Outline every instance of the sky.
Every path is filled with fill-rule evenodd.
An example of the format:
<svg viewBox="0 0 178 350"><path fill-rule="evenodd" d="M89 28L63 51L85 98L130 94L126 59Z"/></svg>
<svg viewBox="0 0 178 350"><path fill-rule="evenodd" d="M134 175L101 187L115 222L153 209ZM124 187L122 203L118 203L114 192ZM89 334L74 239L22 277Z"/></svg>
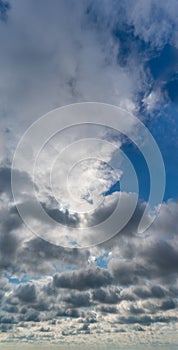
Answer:
<svg viewBox="0 0 178 350"><path fill-rule="evenodd" d="M152 350L156 349L175 350L178 343L178 233L178 70L178 0L163 1L149 0L52 0L0 0L0 265L0 347L5 350L16 349L79 349L84 347L88 349Z"/></svg>

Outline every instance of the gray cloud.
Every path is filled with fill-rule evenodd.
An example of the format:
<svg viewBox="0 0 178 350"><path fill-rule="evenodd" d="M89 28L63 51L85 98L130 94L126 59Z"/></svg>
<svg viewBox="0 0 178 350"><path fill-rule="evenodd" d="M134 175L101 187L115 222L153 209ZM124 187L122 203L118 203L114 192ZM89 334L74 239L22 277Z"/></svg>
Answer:
<svg viewBox="0 0 178 350"><path fill-rule="evenodd" d="M160 308L162 308L160 309L164 311L168 310L171 310L176 308L176 303L171 299L169 300L163 301Z"/></svg>
<svg viewBox="0 0 178 350"><path fill-rule="evenodd" d="M100 312L105 314L106 313L113 314L117 314L118 312L117 308L113 306L103 305L105 306L102 306L98 307L98 309Z"/></svg>
<svg viewBox="0 0 178 350"><path fill-rule="evenodd" d="M159 240L151 244L147 246L149 247L145 247L141 253L147 261L150 267L150 268L154 267L158 270L154 272L157 273L159 277L162 277L169 280L169 276L170 278L177 274L178 262L178 251L177 247L172 245L171 243L164 241Z"/></svg>
<svg viewBox="0 0 178 350"><path fill-rule="evenodd" d="M33 284L27 283L29 284L23 284L18 287L16 291L16 296L18 297L21 302L30 303L31 303L35 302L37 297L36 292L35 286Z"/></svg>
<svg viewBox="0 0 178 350"><path fill-rule="evenodd" d="M81 290L97 288L103 286L105 286L112 283L112 277L106 269L102 269L98 267L91 267L93 268L89 268L81 270L71 272L67 272L64 274L56 274L53 281L55 287L61 288L76 289Z"/></svg>
<svg viewBox="0 0 178 350"><path fill-rule="evenodd" d="M140 277L144 278L150 274L149 269L148 269L144 266L136 261L121 261L117 259L113 259L110 263L109 268L111 272L114 277L118 282L121 285L130 285L139 283Z"/></svg>
<svg viewBox="0 0 178 350"><path fill-rule="evenodd" d="M141 287L138 287L134 288L133 292L137 295L136 296L142 299L153 298L158 298L160 299L165 297L166 291L160 286L156 286L156 285L149 288L139 286Z"/></svg>
<svg viewBox="0 0 178 350"><path fill-rule="evenodd" d="M177 321L177 317L176 316L172 317L160 316L153 317L145 315L144 316L138 317L133 316L127 317L121 317L118 322L121 324L138 324L136 323L146 326L152 325L150 324L154 323L168 323L172 321Z"/></svg>
<svg viewBox="0 0 178 350"><path fill-rule="evenodd" d="M74 307L89 307L91 305L90 294L88 292L82 293L77 293L72 292L72 293L63 296L62 299L66 304L71 305Z"/></svg>
<svg viewBox="0 0 178 350"><path fill-rule="evenodd" d="M105 289L101 288L95 289L93 293L92 292L92 297L94 301L96 301L100 303L109 304L114 304L119 303L120 299L121 300L120 296L120 292L119 289L112 287L114 288L109 288Z"/></svg>
<svg viewBox="0 0 178 350"><path fill-rule="evenodd" d="M157 239L151 240L148 239L141 241L136 239L132 239L132 251L134 247L135 253L133 256L132 260L127 258L124 260L114 259L110 261L109 268L111 272L117 280L121 285L126 285L143 283L143 281L147 279L151 280L162 279L166 284L174 280L177 276L177 268L178 260L177 262L178 251L176 246L173 247L171 243ZM153 290L152 293L159 294L160 290ZM124 248L123 250L123 258L124 256Z"/></svg>
<svg viewBox="0 0 178 350"><path fill-rule="evenodd" d="M21 218L14 204L11 192L11 172L10 168L5 166L0 168L0 191L3 196L5 196L0 210L1 220L0 245L0 268L12 272L35 273L45 272L51 269L52 263L61 264L71 264L75 266L77 265L86 264L90 253L88 250L80 250L76 248L69 249L61 247L58 247L32 235L24 226ZM56 220L56 218L61 222L71 224L76 224L77 220L77 216L71 217L67 211L65 214L56 209L45 208ZM27 174L17 171L16 172L16 179L20 184L22 193L28 189L28 186L24 188L24 183L28 185L31 180ZM30 194L24 194L24 198L22 195L22 206L26 203L28 198L30 198ZM6 204L6 203L8 203L8 208Z"/></svg>

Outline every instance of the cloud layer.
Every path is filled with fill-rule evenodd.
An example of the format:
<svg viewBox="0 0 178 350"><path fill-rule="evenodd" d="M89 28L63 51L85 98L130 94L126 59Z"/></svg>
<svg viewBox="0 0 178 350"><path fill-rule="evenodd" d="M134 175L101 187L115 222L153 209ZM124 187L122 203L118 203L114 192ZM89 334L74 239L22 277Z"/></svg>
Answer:
<svg viewBox="0 0 178 350"><path fill-rule="evenodd" d="M46 232L46 241L34 235L21 220L14 202L11 189L11 164L15 148L26 128L49 110L71 103L86 101L96 101L113 104L133 112L155 132L156 127L165 141L165 148L172 140L172 134L167 136L161 131L166 129L162 111L168 106L174 115L177 104L177 58L178 48L177 22L178 0L168 2L117 0L74 1L38 0L9 2L0 0L0 40L1 44L0 65L1 116L0 145L0 269L1 273L0 288L1 313L0 318L1 341L5 347L6 342L39 342L68 347L72 344L93 347L99 345L113 348L120 344L125 348L149 344L174 349L177 343L178 275L178 226L177 222L178 204L175 197L164 202L155 221L143 235L138 235L137 228L146 204L144 198L139 201L133 215L125 227L111 239L107 232L94 231L94 235L105 237L106 241L94 247L82 249L76 248L74 236L71 249L52 244L52 227L40 225L42 231ZM97 160L79 166L70 182L71 191L89 208L102 197L103 203L89 215L70 211L67 195L62 186L64 179L63 172L83 148L80 144L73 146L55 169L54 183L59 202L49 195L48 180L50 162L58 152L58 148L65 147L70 143L78 141L82 134L84 138L92 136L114 142L118 151L126 147L129 153L130 142L124 137L104 128L90 129L86 126L56 135L47 148L43 149L34 182L30 171L26 173L16 169L16 174L21 187L20 205L24 207L29 218L38 224L38 216L28 189L35 184L42 207L50 217L63 225L61 230L55 230L55 235L66 235L65 224L72 231L80 227L96 225L107 218L113 210L118 194L123 198L123 214L128 211L134 195L131 191L121 193L115 186L122 175L120 164L116 175L113 170ZM108 144L103 148L101 144L90 149L91 154L101 152L107 161L115 161L117 154ZM138 161L138 168L144 183L146 178ZM167 173L168 180L172 167L172 162ZM33 139L28 149L33 152ZM129 131L136 133L133 124ZM159 119L160 125L153 124ZM167 119L171 124L171 115ZM136 148L134 155L138 156Z"/></svg>

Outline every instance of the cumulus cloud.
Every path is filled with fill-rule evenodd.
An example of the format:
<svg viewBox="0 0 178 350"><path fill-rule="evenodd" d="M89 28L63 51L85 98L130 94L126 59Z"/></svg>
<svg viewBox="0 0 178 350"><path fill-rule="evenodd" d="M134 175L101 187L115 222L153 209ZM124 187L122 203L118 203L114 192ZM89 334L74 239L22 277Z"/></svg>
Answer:
<svg viewBox="0 0 178 350"><path fill-rule="evenodd" d="M4 106L6 117L6 126L11 134L11 144L18 139L27 126L43 114L56 107L72 102L97 100L119 104L119 100L129 100L132 94L132 82L126 72L117 66L116 54L112 48L112 42L108 41L107 47L100 40L95 30L91 28L87 13L87 3L77 4L73 2L63 2L54 1L53 6L46 2L45 7L41 1L37 4L33 1L29 4L19 0L12 5L9 15L8 26L1 28L1 41L4 46L1 57L2 77ZM53 26L47 24L52 17ZM68 18L67 23L63 18ZM33 16L33 27L31 20ZM8 70L9 75L5 74ZM44 36L44 27L46 28Z"/></svg>
<svg viewBox="0 0 178 350"><path fill-rule="evenodd" d="M107 270L101 269L98 267L88 268L85 270L80 270L72 272L68 272L62 275L57 275L57 273L54 277L54 286L56 287L73 289L84 290L90 288L97 288L102 286L107 285L112 283L112 277Z"/></svg>
<svg viewBox="0 0 178 350"><path fill-rule="evenodd" d="M62 270L66 266L80 267L79 270L60 272L54 274L53 280L46 284L42 282L41 286L32 283L22 284L16 287L14 291L9 294L12 287L8 283L7 296L7 302L5 308L7 314L18 312L19 304L27 304L27 308L21 308L19 319L26 322L39 321L42 310L50 310L53 301L63 290L68 291L58 298L61 306L57 312L58 317L66 315L77 318L85 315L80 308L93 306L104 315L109 314L108 304L117 305L110 308L110 314L124 313L129 306L130 314L150 313L155 312L175 310L176 306L175 299L176 293L177 260L176 229L173 223L174 217L176 224L177 203L169 202L162 205L158 218L143 237L136 234L137 225L144 206L138 205L134 215L123 231L107 242L89 250L84 250L76 248L70 249L55 246L29 234L23 236L24 228L17 212L11 209L8 215L4 217L1 234L1 268L11 274L15 273L20 277L21 273L31 275L50 273L55 270L54 265ZM88 267L89 256L95 254L95 260L109 249L111 253L108 257L108 269L94 266ZM131 322L150 324L152 318L146 321L134 317ZM159 300L163 300L157 304L150 304L150 300ZM4 186L3 192L9 196L8 187ZM135 300L144 301L136 307ZM4 297L3 289L0 297ZM143 303L148 300L149 304ZM164 222L166 216L166 226ZM103 303L103 307L98 306Z"/></svg>
<svg viewBox="0 0 178 350"><path fill-rule="evenodd" d="M64 178L63 173L85 148L77 142L82 134L84 138L93 136L102 140L113 141L118 150L126 141L122 135L116 135L114 131L102 128L84 126L56 135L42 151L35 178L31 178L31 164L28 164L29 173L14 169L21 190L19 202L25 208L27 217L37 222L46 241L34 235L24 224L13 201L11 187L11 161L17 142L28 127L43 114L54 108L70 103L82 101L97 101L114 104L135 112L141 118L140 110L149 113L171 99L168 85L177 79L173 74L177 66L177 0L157 4L154 0L146 1L88 1L82 2L54 0L52 6L50 1L29 1L18 0L10 3L0 0L0 30L1 52L0 58L1 128L0 207L0 266L2 277L0 283L0 298L2 309L0 330L4 341L20 340L66 342L68 346L76 335L81 344L86 346L84 339L90 340L93 347L98 340L108 344L113 339L117 345L124 339L126 344L133 343L140 333L145 344L156 333L158 341L163 342L162 326L166 335L170 334L172 343L177 343L174 328L177 323L178 267L177 221L178 203L172 199L162 204L158 217L144 235L137 235L137 228L146 204L139 201L133 215L123 229L110 239L110 231L97 229L98 224L108 218L115 207L118 191L108 192L123 175L119 165L117 174L103 163L96 161L83 163L69 184L75 198L83 199L81 210L85 204L89 209L97 199L102 197L102 204L90 214L71 212L67 204L73 206L63 188ZM48 178L50 165L58 153L58 148L65 147L71 142L75 143L54 170L55 192L59 194L60 204L50 195ZM62 225L63 230L53 230L45 221L41 224L29 190L34 185L45 213ZM102 155L105 162L113 160L116 149L101 142L89 149L88 154ZM165 56L167 46L175 58L164 73L154 76L153 67L156 59L157 65ZM120 192L122 199L121 218L129 210L135 194ZM73 247L66 248L48 242L63 233L64 242L70 230ZM75 247L77 237L90 243L96 237L100 245L85 249ZM81 237L76 228L96 225L90 238L81 230ZM28 150L33 153L33 139ZM92 197L92 189L96 190L96 196ZM134 133L134 125L129 126ZM175 104L177 97L172 95ZM104 237L106 242L100 243ZM92 177L93 183L88 183Z"/></svg>

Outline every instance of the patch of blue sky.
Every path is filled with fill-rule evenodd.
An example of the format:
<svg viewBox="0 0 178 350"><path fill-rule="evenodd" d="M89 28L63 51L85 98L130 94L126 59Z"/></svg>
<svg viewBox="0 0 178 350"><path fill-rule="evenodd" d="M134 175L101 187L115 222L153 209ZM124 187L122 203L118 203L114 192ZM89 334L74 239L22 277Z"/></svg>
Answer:
<svg viewBox="0 0 178 350"><path fill-rule="evenodd" d="M155 80L161 79L165 79L165 77L167 81L178 68L178 50L173 46L169 44L167 44L160 50L154 50L152 53L152 57L148 60L147 65L149 68L152 75Z"/></svg>
<svg viewBox="0 0 178 350"><path fill-rule="evenodd" d="M162 96L163 100L151 111L147 111L144 107L141 100L143 96L140 96L139 113L144 116L144 122L154 137L159 147L163 157L166 173L166 185L164 199L165 201L171 198L177 201L178 195L178 186L177 182L178 174L178 100L178 51L174 46L167 44L161 49L152 51L152 55L145 64L145 69L149 69L150 72L153 79L151 89L160 88L162 92Z"/></svg>
<svg viewBox="0 0 178 350"><path fill-rule="evenodd" d="M132 143L129 140L123 144L121 148L132 164L134 168L137 175L138 182L139 186L139 199L142 200L147 201L149 197L150 181L150 179L148 167L146 162L142 154L139 150L136 145Z"/></svg>
<svg viewBox="0 0 178 350"><path fill-rule="evenodd" d="M75 260L73 264L72 263L70 264L60 263L59 265L55 264L52 264L54 270L52 274L51 272L51 277L54 273L55 270L55 273L61 273L65 271L74 271L78 269L78 266L75 265Z"/></svg>
<svg viewBox="0 0 178 350"><path fill-rule="evenodd" d="M26 276L24 276L20 279L16 277L12 277L14 276L7 274L9 273L5 273L4 276L7 280L8 278L9 283L16 284L26 283L30 281L28 277Z"/></svg>
<svg viewBox="0 0 178 350"><path fill-rule="evenodd" d="M156 110L152 112L150 118L146 119L145 124L151 132L157 143L162 155L165 166L166 174L166 186L165 190L164 199L166 201L171 198L171 199L176 200L178 199L178 181L177 183L178 175L178 109L178 105L172 102L159 111L159 117ZM136 146L127 140L122 146L122 150L130 160L134 167L138 178L139 188L139 198L142 200L148 200L150 187L150 180L149 173L147 165L143 156ZM118 180L104 195L106 196L112 194L113 192L120 191L120 184Z"/></svg>
<svg viewBox="0 0 178 350"><path fill-rule="evenodd" d="M121 26L119 22L119 25L115 26L113 29L113 36L115 40L119 40L119 44L120 44L119 48L118 57L118 61L119 65L123 66L127 65L127 64L129 57L137 56L150 49L150 44L146 42L137 35L135 35L134 30L134 26L123 23Z"/></svg>
<svg viewBox="0 0 178 350"><path fill-rule="evenodd" d="M164 200L171 198L177 201L178 197L178 181L177 183L178 175L178 105L174 104L175 103L170 103L162 112L161 116L158 118L154 118L153 122L149 124L149 128L159 147L162 154L165 166L166 174L166 186Z"/></svg>
<svg viewBox="0 0 178 350"><path fill-rule="evenodd" d="M109 257L109 253L107 252L102 255L96 258L95 261L96 266L103 268L107 268L108 267Z"/></svg>
<svg viewBox="0 0 178 350"><path fill-rule="evenodd" d="M119 192L120 190L120 181L118 181L110 187L109 190L108 190L102 194L105 196L106 196L110 195L115 192Z"/></svg>

